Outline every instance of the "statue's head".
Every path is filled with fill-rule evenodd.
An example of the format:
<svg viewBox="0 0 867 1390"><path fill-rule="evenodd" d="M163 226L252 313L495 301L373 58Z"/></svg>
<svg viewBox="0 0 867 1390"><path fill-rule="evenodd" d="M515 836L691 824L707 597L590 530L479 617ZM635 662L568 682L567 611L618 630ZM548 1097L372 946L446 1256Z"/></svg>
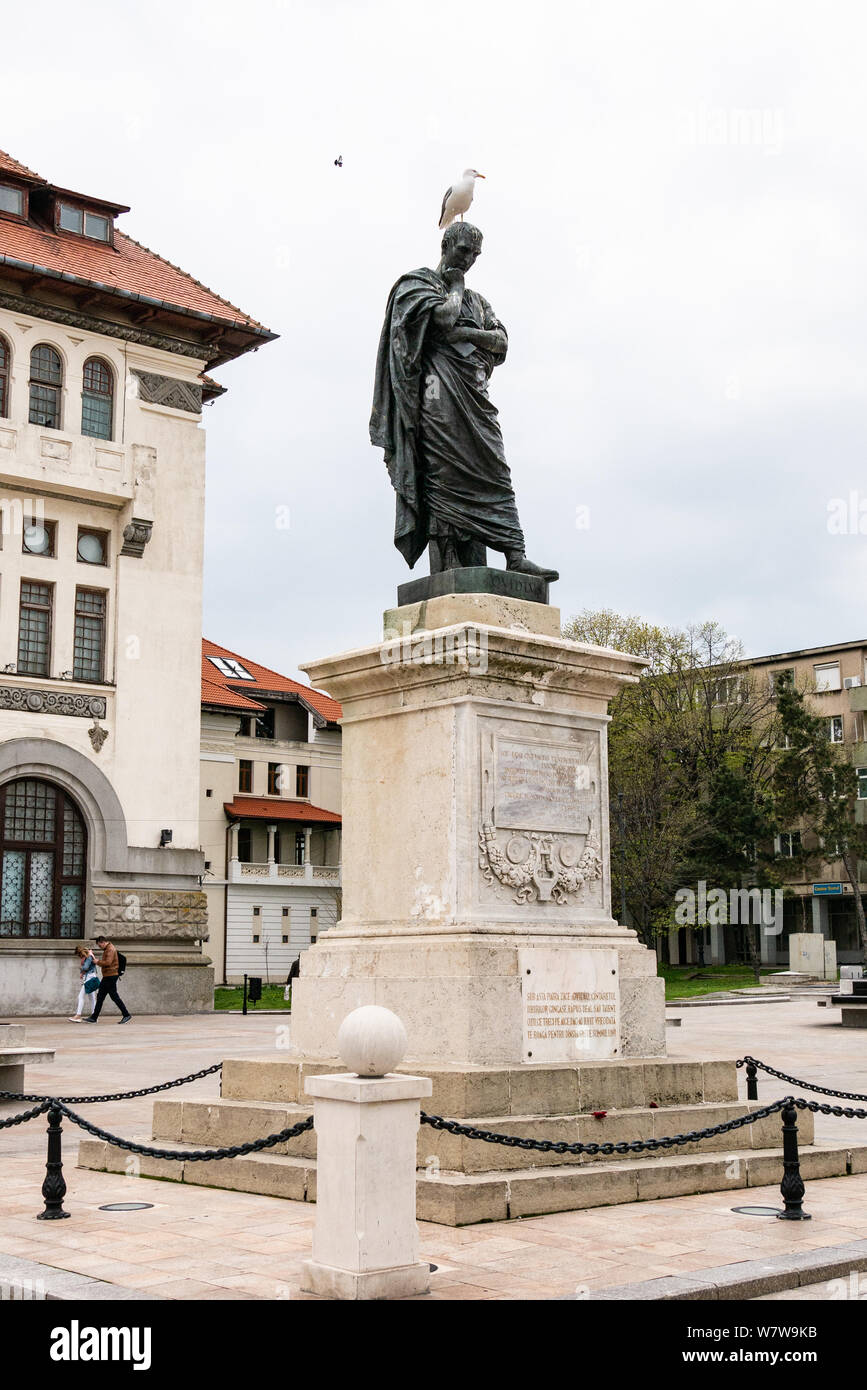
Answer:
<svg viewBox="0 0 867 1390"><path fill-rule="evenodd" d="M482 234L478 228L469 223L455 221L444 232L441 245L443 262L447 267L454 267L466 272L474 263L481 251Z"/></svg>

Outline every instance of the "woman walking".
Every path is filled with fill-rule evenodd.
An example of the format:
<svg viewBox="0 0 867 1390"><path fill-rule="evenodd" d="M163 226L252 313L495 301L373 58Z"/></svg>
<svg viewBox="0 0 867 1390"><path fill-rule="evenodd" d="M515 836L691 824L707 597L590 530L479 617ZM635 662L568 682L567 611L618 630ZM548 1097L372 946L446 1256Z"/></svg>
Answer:
<svg viewBox="0 0 867 1390"><path fill-rule="evenodd" d="M69 1021L80 1022L85 1021L84 1014L85 1001L90 1000L90 1009L88 1013L92 1014L99 985L99 979L95 958L92 951L79 945L75 950L79 961L80 979L80 987L77 1004L77 1011L75 1016L71 1016Z"/></svg>

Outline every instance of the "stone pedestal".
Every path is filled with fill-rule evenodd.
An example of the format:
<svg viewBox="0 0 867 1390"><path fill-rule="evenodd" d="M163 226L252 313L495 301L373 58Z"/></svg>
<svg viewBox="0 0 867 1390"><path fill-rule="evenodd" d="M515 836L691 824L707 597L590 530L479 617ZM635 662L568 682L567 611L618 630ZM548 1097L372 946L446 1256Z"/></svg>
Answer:
<svg viewBox="0 0 867 1390"><path fill-rule="evenodd" d="M551 608L509 596L450 594L388 611L385 642L306 665L312 682L343 703L344 918L303 955L293 1003L292 1040L294 1051L309 1059L333 1057L336 1032L345 1015L361 1004L382 1004L402 1017L409 1034L408 1061L453 1066L527 1066L665 1054L663 984L657 977L655 955L611 915L606 748L607 704L623 683L637 680L642 659L552 636ZM427 613L434 608L439 622L448 610L449 624L431 629Z"/></svg>
<svg viewBox="0 0 867 1390"><path fill-rule="evenodd" d="M364 1300L401 1298L428 1292L430 1279L429 1264L420 1260L416 1214L416 1148L421 1098L431 1095L430 1079L392 1074L376 1078L339 1074L308 1077L304 1090L314 1098L314 1122L317 1138L317 1211L311 1260L304 1263L303 1290L332 1298Z"/></svg>

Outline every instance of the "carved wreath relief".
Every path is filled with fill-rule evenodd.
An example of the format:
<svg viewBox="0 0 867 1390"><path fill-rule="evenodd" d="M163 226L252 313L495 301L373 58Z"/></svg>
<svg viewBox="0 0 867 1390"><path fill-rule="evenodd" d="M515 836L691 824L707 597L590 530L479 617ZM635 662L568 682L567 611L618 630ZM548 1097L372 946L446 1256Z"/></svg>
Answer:
<svg viewBox="0 0 867 1390"><path fill-rule="evenodd" d="M587 881L602 878L602 864L598 836L592 824L583 850L578 856L578 850L570 841L534 832L528 832L510 837L503 854L497 845L494 827L485 822L480 831L480 865L487 883L493 884L494 879L518 890L514 897L514 902L523 904L535 899L540 902L554 901L563 904L567 902L569 894L581 892Z"/></svg>
<svg viewBox="0 0 867 1390"><path fill-rule="evenodd" d="M486 883L493 889L499 884L514 891L513 901L521 905L531 902L565 905L572 899L584 900L602 878L599 736L589 731L585 742L558 743L482 734L482 814L479 832L479 866Z"/></svg>

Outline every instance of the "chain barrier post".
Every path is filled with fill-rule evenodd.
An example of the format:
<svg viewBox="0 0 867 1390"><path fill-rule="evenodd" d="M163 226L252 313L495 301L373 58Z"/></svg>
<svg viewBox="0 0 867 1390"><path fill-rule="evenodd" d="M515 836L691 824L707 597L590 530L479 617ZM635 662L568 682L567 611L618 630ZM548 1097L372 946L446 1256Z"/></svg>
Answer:
<svg viewBox="0 0 867 1390"><path fill-rule="evenodd" d="M46 1174L42 1188L42 1194L45 1200L45 1209L35 1218L41 1220L54 1220L68 1218L71 1214L63 1209L63 1199L67 1191L66 1183L63 1177L62 1156L62 1114L59 1104L53 1103L48 1110L48 1136Z"/></svg>
<svg viewBox="0 0 867 1390"><path fill-rule="evenodd" d="M783 1123L783 1146L784 1174L780 1188L785 1207L784 1211L777 1214L779 1219L794 1220L810 1220L811 1216L803 1211L803 1199L805 1192L805 1186L800 1172L798 1142L797 1110L793 1098L789 1097L782 1111Z"/></svg>
<svg viewBox="0 0 867 1390"><path fill-rule="evenodd" d="M750 1059L746 1062L747 1084L747 1100L758 1100L757 1077L758 1066L754 1060Z"/></svg>
<svg viewBox="0 0 867 1390"><path fill-rule="evenodd" d="M243 990L242 1013L245 1017L248 1011L247 1006L247 984L248 978L247 974L244 974L243 983Z"/></svg>
<svg viewBox="0 0 867 1390"><path fill-rule="evenodd" d="M419 1258L419 1240L416 1216L416 1155L421 1097L432 1095L431 1079L393 1073L407 1050L407 1036L399 1017L382 1007L370 1005L354 1010L342 1021L336 1047L350 1074L317 1075L306 1079L305 1092L314 1098L314 1124L317 1135L317 1200L311 1259L304 1263L303 1290L336 1299L363 1300L410 1297L430 1291L430 1263Z"/></svg>

